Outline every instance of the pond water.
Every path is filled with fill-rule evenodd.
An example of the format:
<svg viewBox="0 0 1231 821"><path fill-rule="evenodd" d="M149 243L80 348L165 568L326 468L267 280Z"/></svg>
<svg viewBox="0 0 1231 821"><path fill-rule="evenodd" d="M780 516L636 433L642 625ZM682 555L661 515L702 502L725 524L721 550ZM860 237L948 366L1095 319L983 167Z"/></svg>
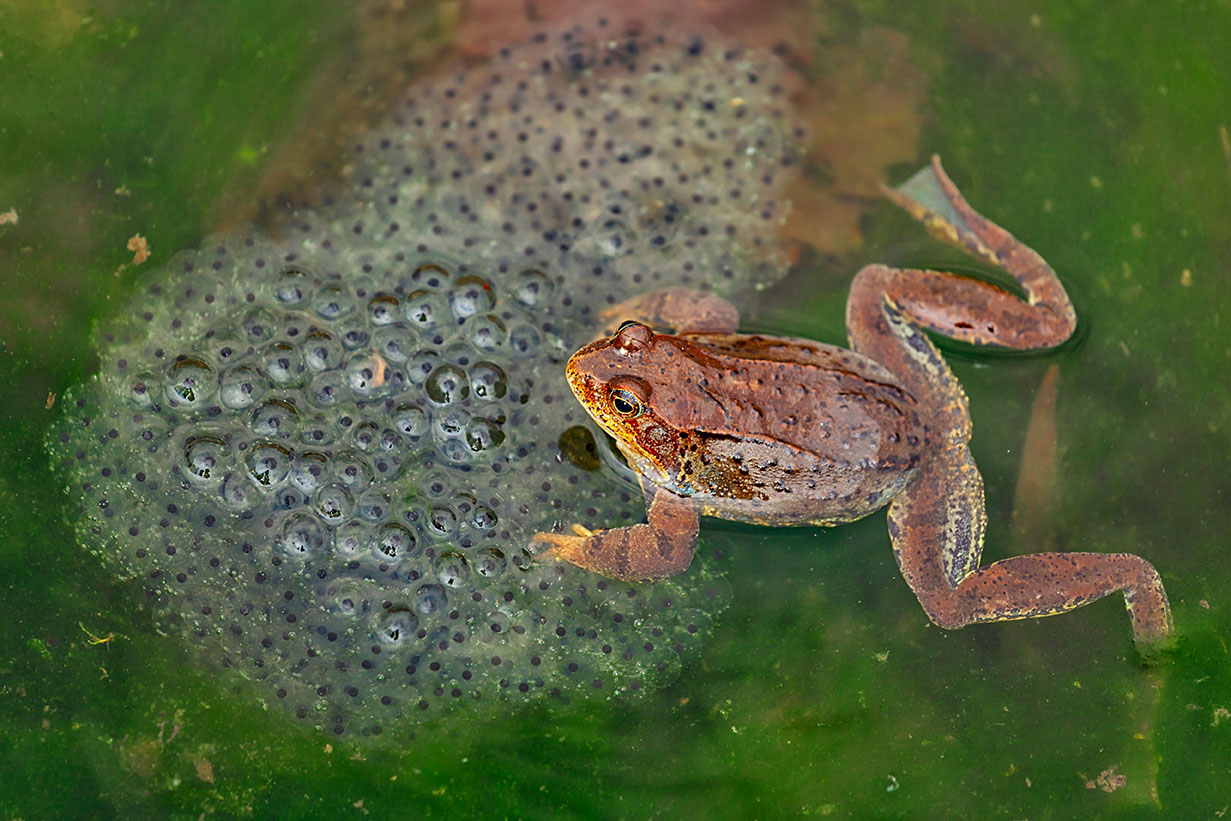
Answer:
<svg viewBox="0 0 1231 821"><path fill-rule="evenodd" d="M1226 374L1231 358L1222 287L1231 239L1231 57L1222 45L1231 28L1226 4L1195 3L1173 8L1126 4L1118 16L1097 5L944 3L924 13L874 1L837 3L822 11L787 2L770 14L731 0L658 22L670 37L705 31L750 48L783 45L783 107L802 128L803 179L788 190L793 215L754 252L754 215L738 225L734 268L769 288L743 303L743 326L842 343L845 294L855 270L869 262L985 273L877 197L879 182L899 182L936 152L973 205L1037 249L1057 270L1079 310L1079 334L1058 352L1011 356L942 345L969 396L990 521L984 560L1049 549L1139 553L1155 563L1169 589L1178 632L1176 649L1148 666L1135 652L1119 596L1059 617L943 631L930 624L893 565L883 512L839 529L771 529L702 520L701 563L671 589L705 618L701 638L635 698L580 695L570 700L497 701L425 722L401 714L381 740L301 726L265 685L219 669L177 620L175 591L128 578L134 567L99 559L77 530L82 493L43 446L49 431L72 421L65 393L117 359L94 348L94 325L109 327L134 304L165 310L146 290L174 253L255 223L275 237L292 202L317 215L356 172L344 147L368 139L405 88L444 66L481 66L504 45L529 37L530 24L474 4L369 4L341 14L329 3L227 4L170 18L154 3L44 4L18 1L1 10L0 183L0 383L7 393L0 439L0 518L7 537L0 558L1 811L11 817L448 815L602 817L942 816L1211 815L1231 805L1231 660L1226 642L1231 584L1220 552L1231 518ZM577 473L582 487L621 488L617 468ZM781 282L752 263L792 261ZM721 604L706 604L704 580L717 579ZM728 261L718 246L699 255L714 268ZM557 4L544 3L537 14L552 27ZM793 152L788 128L774 150ZM584 336L583 317L560 320ZM517 526L540 527L533 510Z"/></svg>

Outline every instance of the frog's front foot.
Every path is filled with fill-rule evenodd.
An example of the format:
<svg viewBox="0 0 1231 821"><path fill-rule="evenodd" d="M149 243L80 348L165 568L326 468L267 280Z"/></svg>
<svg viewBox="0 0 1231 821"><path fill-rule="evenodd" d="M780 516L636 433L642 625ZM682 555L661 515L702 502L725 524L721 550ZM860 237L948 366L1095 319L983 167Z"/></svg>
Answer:
<svg viewBox="0 0 1231 821"><path fill-rule="evenodd" d="M536 532L531 539L531 544L546 544L551 546L538 552L537 556L576 563L572 557L577 556L581 546L587 538L594 536L602 531L589 529L580 524L575 524L571 526L575 535L551 532Z"/></svg>

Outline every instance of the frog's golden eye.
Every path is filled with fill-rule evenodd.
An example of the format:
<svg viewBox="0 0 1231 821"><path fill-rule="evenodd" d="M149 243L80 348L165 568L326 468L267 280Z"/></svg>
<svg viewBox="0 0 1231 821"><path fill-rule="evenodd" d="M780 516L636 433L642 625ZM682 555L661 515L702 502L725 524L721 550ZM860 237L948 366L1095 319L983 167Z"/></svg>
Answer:
<svg viewBox="0 0 1231 821"><path fill-rule="evenodd" d="M611 390L609 394L610 403L617 414L626 418L635 418L643 412L643 404L633 393L625 389L617 388Z"/></svg>
<svg viewBox="0 0 1231 821"><path fill-rule="evenodd" d="M633 325L640 324L635 320L625 320L618 326L616 332L617 334L623 331L627 328Z"/></svg>

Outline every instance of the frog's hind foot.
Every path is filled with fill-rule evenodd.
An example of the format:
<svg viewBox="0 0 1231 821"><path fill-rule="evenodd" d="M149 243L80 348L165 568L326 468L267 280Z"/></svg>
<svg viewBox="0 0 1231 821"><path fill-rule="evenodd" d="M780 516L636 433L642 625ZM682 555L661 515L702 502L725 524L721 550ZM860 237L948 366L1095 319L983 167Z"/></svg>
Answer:
<svg viewBox="0 0 1231 821"><path fill-rule="evenodd" d="M939 334L973 344L1028 350L1054 347L1070 337L1077 323L1073 306L1054 271L1039 254L1005 230L972 209L946 173L935 155L930 163L898 188L882 188L887 197L922 223L935 236L1011 274L1027 295L1025 302L1000 287L977 280L929 271L904 271L881 286L917 324Z"/></svg>
<svg viewBox="0 0 1231 821"><path fill-rule="evenodd" d="M943 628L954 629L974 624L1048 616L1067 612L1117 592L1123 592L1136 644L1145 656L1168 643L1174 629L1169 604L1160 575L1147 560L1129 553L1049 552L1008 557L985 567L978 566L983 537L982 487L965 447L952 450L933 461L889 507L890 533L900 570L931 620Z"/></svg>

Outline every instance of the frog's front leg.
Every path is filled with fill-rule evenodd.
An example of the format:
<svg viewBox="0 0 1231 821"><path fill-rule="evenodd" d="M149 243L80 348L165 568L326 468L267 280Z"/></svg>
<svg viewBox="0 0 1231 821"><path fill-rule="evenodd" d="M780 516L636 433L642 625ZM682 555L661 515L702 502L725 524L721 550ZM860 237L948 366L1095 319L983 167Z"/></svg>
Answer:
<svg viewBox="0 0 1231 821"><path fill-rule="evenodd" d="M572 535L556 533L536 533L532 541L549 543L552 547L540 554L540 558L554 558L569 562L598 574L627 581L644 582L665 578L687 570L694 553L699 529L699 518L695 506L670 492L662 490L643 478L641 482L646 501L648 523L600 531L578 530L585 535Z"/></svg>

